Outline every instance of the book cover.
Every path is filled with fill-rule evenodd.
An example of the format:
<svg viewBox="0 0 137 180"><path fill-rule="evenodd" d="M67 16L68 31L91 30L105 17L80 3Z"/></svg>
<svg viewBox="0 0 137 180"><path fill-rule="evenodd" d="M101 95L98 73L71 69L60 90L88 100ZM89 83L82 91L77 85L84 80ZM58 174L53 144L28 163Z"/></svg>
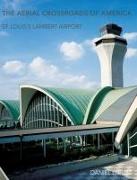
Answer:
<svg viewBox="0 0 137 180"><path fill-rule="evenodd" d="M121 1L116 0L112 1L106 0L103 1L79 0L2 0L0 2L0 167L0 179L89 179L112 178L119 179L137 179L136 167L137 145L136 133L137 105L137 80L136 76L137 58L137 7L136 2L127 0Z"/></svg>

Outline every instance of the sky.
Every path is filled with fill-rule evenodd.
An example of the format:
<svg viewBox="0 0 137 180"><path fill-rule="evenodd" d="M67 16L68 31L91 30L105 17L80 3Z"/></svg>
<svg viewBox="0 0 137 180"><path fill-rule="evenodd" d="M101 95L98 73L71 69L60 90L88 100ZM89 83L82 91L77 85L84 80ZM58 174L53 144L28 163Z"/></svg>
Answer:
<svg viewBox="0 0 137 180"><path fill-rule="evenodd" d="M137 85L137 78L136 74L137 64L137 5L135 0L112 0L114 1L106 0L101 1L99 0L94 1L88 0L31 0L1 0L0 3L0 99L15 99L19 97L19 87L23 84L33 84L48 87L78 88L93 89L100 87L100 64L93 43L95 39L100 36L99 29L107 23L115 23L123 28L122 36L128 40L128 47L124 62L124 86L128 86ZM81 12L90 13L90 15L61 15L54 13L61 12ZM77 28L64 29L62 28L69 24L77 25ZM37 28L44 24L49 28ZM109 15L108 12L114 12ZM45 14L50 12L50 14Z"/></svg>

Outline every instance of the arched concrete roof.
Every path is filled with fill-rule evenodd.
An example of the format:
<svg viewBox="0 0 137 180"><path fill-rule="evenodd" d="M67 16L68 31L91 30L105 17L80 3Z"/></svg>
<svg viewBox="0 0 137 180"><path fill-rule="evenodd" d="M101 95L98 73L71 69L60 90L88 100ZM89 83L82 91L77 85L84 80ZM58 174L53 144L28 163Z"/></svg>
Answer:
<svg viewBox="0 0 137 180"><path fill-rule="evenodd" d="M100 105L107 93L113 89L114 88L107 86L109 87L105 87L97 91L95 95L91 99L88 105L84 119L83 124L88 124L92 123L93 120L95 115L97 112Z"/></svg>
<svg viewBox="0 0 137 180"><path fill-rule="evenodd" d="M19 101L15 100L0 100L0 109L1 111L1 107L4 106L9 113L11 117L12 120L17 121L18 119L20 114Z"/></svg>
<svg viewBox="0 0 137 180"><path fill-rule="evenodd" d="M33 85L25 85L21 86L21 119L22 117L21 122L23 122L26 111L30 101L33 96L36 92L37 91L39 91L43 93L48 96L56 102L66 115L73 125L88 124L96 122L106 123L117 122L120 124L124 118L131 104L135 98L137 94L137 87L118 88L106 87L103 88L97 91L88 90L72 89L49 88L45 88Z"/></svg>
<svg viewBox="0 0 137 180"><path fill-rule="evenodd" d="M137 95L131 104L121 124L115 139L115 145L118 149L119 147L119 146L122 142L124 138L125 138L127 134L130 130L131 129L132 129L135 124L135 123L137 120Z"/></svg>
<svg viewBox="0 0 137 180"><path fill-rule="evenodd" d="M95 93L94 91L90 90L71 89L55 88L45 88L37 86L29 85L25 85L21 86L21 102L24 103L24 107L21 108L22 114L22 122L24 119L25 113L27 109L27 107L31 99L37 90L43 93L48 96L55 101L64 112L67 116L69 120L73 122L74 125L79 125L83 123L83 120L89 103L91 98L92 98ZM26 99L25 101L23 100Z"/></svg>
<svg viewBox="0 0 137 180"><path fill-rule="evenodd" d="M98 92L97 92L89 105L90 105L90 108L87 116L85 116L85 120L87 120L86 124L97 122L100 123L110 123L113 121L120 123L124 118L124 117L130 106L132 102L136 96L137 92L137 87L135 86L136 87L117 88L107 87L103 88Z"/></svg>

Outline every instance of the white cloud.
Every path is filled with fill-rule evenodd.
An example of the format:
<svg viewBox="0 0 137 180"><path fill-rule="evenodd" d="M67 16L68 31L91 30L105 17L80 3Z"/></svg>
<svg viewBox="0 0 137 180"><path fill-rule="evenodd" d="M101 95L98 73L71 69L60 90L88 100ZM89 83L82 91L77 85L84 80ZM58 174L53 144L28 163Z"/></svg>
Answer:
<svg viewBox="0 0 137 180"><path fill-rule="evenodd" d="M100 38L94 38L92 39L88 39L83 42L83 44L87 46L94 52L96 52L95 45L95 41L96 41Z"/></svg>
<svg viewBox="0 0 137 180"><path fill-rule="evenodd" d="M60 47L60 51L64 56L67 59L65 60L73 61L80 60L78 59L82 58L85 53L86 49L87 50L86 48L90 49L92 52L96 53L95 45L95 41L96 41L100 38L92 38L94 39L89 39L82 41L84 42L78 43L74 41L70 42L63 42Z"/></svg>
<svg viewBox="0 0 137 180"><path fill-rule="evenodd" d="M4 37L9 36L9 33L8 33L4 31L0 31L0 37Z"/></svg>
<svg viewBox="0 0 137 180"><path fill-rule="evenodd" d="M97 82L92 82L86 75L82 74L77 74L67 73L59 68L60 67L56 66L49 61L41 57L34 57L29 63L25 63L21 61L8 61L3 64L0 69L0 84L5 87L5 88L10 89L12 88L12 92L14 91L13 95L12 93L7 94L8 99L9 98L15 98L15 92L18 93L17 89L20 84L34 84L47 87L50 86L55 87L84 88L84 89L91 88L96 88L99 86ZM1 93L5 98L7 92L5 89L5 96ZM5 83L6 81L6 85L4 85Z"/></svg>
<svg viewBox="0 0 137 180"><path fill-rule="evenodd" d="M6 74L21 74L24 68L24 63L23 63L20 61L15 60L13 61L7 61L2 67Z"/></svg>
<svg viewBox="0 0 137 180"><path fill-rule="evenodd" d="M46 77L47 75L51 77L55 75L58 71L58 68L57 67L53 65L48 63L49 62L44 59L40 57L36 57L36 59L35 57L29 65L29 68L31 72L32 73L39 77Z"/></svg>
<svg viewBox="0 0 137 180"><path fill-rule="evenodd" d="M81 44L75 43L77 42L71 41L73 42L63 42L60 47L60 52L64 54L63 55L68 59L66 60L77 60L83 57L84 53L84 50Z"/></svg>
<svg viewBox="0 0 137 180"><path fill-rule="evenodd" d="M72 83L81 83L86 79L85 75L75 76L71 75L73 76L69 76L64 79L64 81L65 79L64 84L67 83L65 84Z"/></svg>
<svg viewBox="0 0 137 180"><path fill-rule="evenodd" d="M41 83L47 84L51 86L67 87L84 88L92 88L93 86L97 86L97 84L92 82L84 75L75 75L68 73L64 72L61 70L56 66L50 63L45 59L40 57L37 57L32 60L32 61L28 66L29 77L32 77L36 79Z"/></svg>
<svg viewBox="0 0 137 180"><path fill-rule="evenodd" d="M127 49L126 58L129 59L130 58L137 57L137 49L133 48L129 48Z"/></svg>
<svg viewBox="0 0 137 180"><path fill-rule="evenodd" d="M98 87L100 85L96 82L93 82L88 79L85 75L74 75L66 74L66 75L64 74L62 81L62 85L67 86L79 88L85 89L94 88Z"/></svg>
<svg viewBox="0 0 137 180"><path fill-rule="evenodd" d="M130 33L124 33L123 36L126 40L127 38L127 41L133 41L137 40L137 32L132 32Z"/></svg>

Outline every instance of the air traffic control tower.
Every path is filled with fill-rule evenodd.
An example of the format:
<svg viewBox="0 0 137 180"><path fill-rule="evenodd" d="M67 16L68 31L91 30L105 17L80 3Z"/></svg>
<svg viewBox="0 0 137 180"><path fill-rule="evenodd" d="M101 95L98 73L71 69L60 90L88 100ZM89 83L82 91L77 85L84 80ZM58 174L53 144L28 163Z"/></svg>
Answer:
<svg viewBox="0 0 137 180"><path fill-rule="evenodd" d="M102 27L100 31L101 33L101 37L96 40L95 43L97 53L100 61L101 73L101 86L103 87L107 86L118 87L123 87L123 61L125 54L127 50L127 40L122 37L121 36L122 28L115 24L108 24L103 27Z"/></svg>

